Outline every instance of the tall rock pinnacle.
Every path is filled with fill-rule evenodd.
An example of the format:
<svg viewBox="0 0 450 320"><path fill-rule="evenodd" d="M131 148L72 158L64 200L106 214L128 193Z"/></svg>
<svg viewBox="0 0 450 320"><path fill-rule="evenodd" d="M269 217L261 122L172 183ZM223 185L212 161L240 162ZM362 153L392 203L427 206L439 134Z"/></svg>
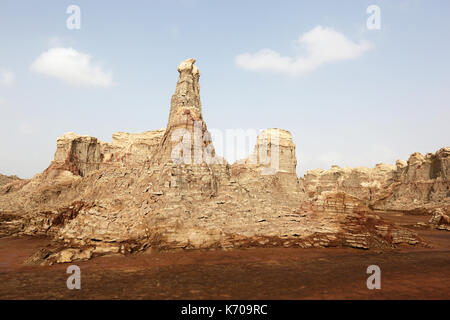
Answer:
<svg viewBox="0 0 450 320"><path fill-rule="evenodd" d="M172 97L171 102L171 106L167 130L174 126L184 125L188 119L188 115L191 115L193 121L202 120L201 109L200 92L199 81L200 73L198 69L194 64L196 60L191 58L180 63L177 69L179 73L179 78L177 83L175 92Z"/></svg>
<svg viewBox="0 0 450 320"><path fill-rule="evenodd" d="M200 73L198 69L194 64L196 60L191 58L180 63L177 69L179 73L179 78L176 87L175 92L172 97L169 118L165 134L161 142L161 149L159 162L167 162L171 160L177 162L176 158L182 157L185 164L200 163L204 161L205 152L205 148L207 148L208 155L214 156L215 152L211 142L209 134L202 116L202 110L200 98L200 90L199 81Z"/></svg>

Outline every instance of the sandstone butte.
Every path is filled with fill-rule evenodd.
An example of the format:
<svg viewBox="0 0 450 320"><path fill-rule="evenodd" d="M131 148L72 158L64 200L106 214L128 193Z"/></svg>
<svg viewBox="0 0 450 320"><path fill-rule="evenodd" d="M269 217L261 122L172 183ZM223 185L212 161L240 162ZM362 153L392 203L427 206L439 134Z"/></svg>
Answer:
<svg viewBox="0 0 450 320"><path fill-rule="evenodd" d="M296 174L295 144L289 132L281 129L269 129L258 135L254 154L247 159L231 164L222 161L194 161L190 163L174 161L171 155L176 146L183 139L173 139L174 132L181 128L190 133L198 130L207 137L207 127L202 116L199 81L200 74L193 59L187 59L178 66L179 78L172 98L167 128L136 134L116 132L110 144L92 137L68 133L58 139L54 159L46 170L27 180L1 176L0 182L0 236L22 235L49 236L54 240L52 245L41 249L28 259L28 263L48 264L84 260L100 255L121 253L125 254L152 249L164 250L177 249L220 249L275 246L308 248L313 247L348 247L383 250L403 246L429 246L412 231L385 221L382 213L390 210L430 213L431 220L428 227L449 231L450 185L450 148L443 148L433 154L413 153L407 162L399 161L394 165L379 164L374 168L342 168L334 166L329 170L312 170L300 179ZM263 170L272 168L257 155L260 148L279 154L279 162L274 174L263 174ZM204 151L217 157L210 139L204 139L199 143L191 143L189 147L194 153Z"/></svg>

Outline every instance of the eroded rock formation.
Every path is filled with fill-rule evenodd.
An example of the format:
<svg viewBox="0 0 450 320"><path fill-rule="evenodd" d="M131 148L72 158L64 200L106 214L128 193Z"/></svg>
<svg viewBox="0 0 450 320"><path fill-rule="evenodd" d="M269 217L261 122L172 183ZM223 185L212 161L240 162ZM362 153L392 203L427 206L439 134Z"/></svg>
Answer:
<svg viewBox="0 0 450 320"><path fill-rule="evenodd" d="M329 170L320 169L308 171L302 180L305 190L309 197L313 197L325 191L341 191L355 196L367 202L372 208L380 210L407 211L425 212L429 209L448 205L450 201L450 164L450 147L439 149L436 153L429 153L424 156L419 153L412 154L407 162L399 160L395 165L379 164L372 168L341 168L334 166Z"/></svg>
<svg viewBox="0 0 450 320"><path fill-rule="evenodd" d="M303 181L306 193L311 197L320 194L325 191L338 191L347 193L355 196L367 202L371 202L378 198L393 181L395 166L383 164L379 164L372 168L367 168L363 167L355 168L341 168L337 166L333 166L330 170L325 170L319 169L308 171L305 175Z"/></svg>
<svg viewBox="0 0 450 320"><path fill-rule="evenodd" d="M148 161L155 153L165 133L165 129L161 129L137 134L133 134L120 132L113 134L112 143L107 143L90 136L84 136L73 133L68 133L57 139L57 148L54 159L51 165L50 169L66 170L83 177L92 172L112 165L123 165L136 166L141 165Z"/></svg>
<svg viewBox="0 0 450 320"><path fill-rule="evenodd" d="M422 207L429 208L444 206L450 203L450 147L439 149L436 153L429 153L424 156L419 153L412 154L406 163L397 162L397 167L394 173L393 183L388 193L382 197L375 204L375 208L386 210L414 210Z"/></svg>
<svg viewBox="0 0 450 320"><path fill-rule="evenodd" d="M14 182L0 188L0 218L2 222L2 234L49 235L58 242L59 246L37 252L29 261L50 263L71 261L108 253L128 253L148 248L171 249L203 249L258 246L313 247L348 246L358 248L390 248L401 244L412 245L421 243L420 239L412 232L389 223L371 210L368 206L396 204L395 195L408 193L397 186L432 179L434 191L431 197L420 199L441 199L448 184L448 150L444 149L434 157L424 158L421 165L412 160L405 166L380 165L373 169L348 169L334 168L330 171L312 171L299 181L296 175L295 145L290 132L279 129L267 129L258 136L254 154L245 160L231 165L216 154L202 114L199 80L200 74L192 58L178 65L179 79L172 99L167 128L138 134L115 133L111 143L102 142L95 138L69 133L58 139L55 157L48 169L29 180ZM422 174L425 166L430 174Z"/></svg>
<svg viewBox="0 0 450 320"><path fill-rule="evenodd" d="M430 218L429 223L433 228L437 228L437 229L450 231L450 224L449 209L448 207L446 208L438 208L434 210L433 209L431 220Z"/></svg>

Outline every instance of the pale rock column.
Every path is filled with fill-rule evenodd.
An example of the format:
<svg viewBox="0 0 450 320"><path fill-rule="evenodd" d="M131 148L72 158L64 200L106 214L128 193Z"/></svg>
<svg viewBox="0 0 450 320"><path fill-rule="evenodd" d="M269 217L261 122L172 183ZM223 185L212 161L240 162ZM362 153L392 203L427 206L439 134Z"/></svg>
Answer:
<svg viewBox="0 0 450 320"><path fill-rule="evenodd" d="M172 97L169 118L166 131L161 143L160 148L159 156L156 160L161 163L165 163L173 161L178 162L180 161L185 164L200 164L205 162L205 156L206 152L210 157L215 157L215 151L213 146L205 123L202 116L202 110L200 98L200 89L199 82L200 72L194 64L196 60L191 58L180 63L177 69L179 73L179 78L176 87L175 92Z"/></svg>

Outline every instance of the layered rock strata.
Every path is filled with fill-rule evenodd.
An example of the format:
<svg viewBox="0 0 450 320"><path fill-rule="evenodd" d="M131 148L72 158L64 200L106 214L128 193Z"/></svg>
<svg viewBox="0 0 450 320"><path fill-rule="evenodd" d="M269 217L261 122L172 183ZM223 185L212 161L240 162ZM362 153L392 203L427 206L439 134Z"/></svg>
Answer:
<svg viewBox="0 0 450 320"><path fill-rule="evenodd" d="M388 193L375 203L374 207L383 210L414 210L418 208L433 208L445 206L450 204L450 147L439 149L436 153L429 153L424 156L418 152L411 155L406 164L403 162L397 162L397 166L394 172L393 182Z"/></svg>
<svg viewBox="0 0 450 320"><path fill-rule="evenodd" d="M424 156L419 153L412 154L407 162L397 161L396 166L384 164L379 164L372 168L341 168L335 165L329 170L320 169L308 171L301 181L308 196L313 197L327 191L334 191L345 192L355 196L364 201L373 208L379 210L388 210L425 212L429 209L448 205L450 201L450 147L439 149L436 153L429 153Z"/></svg>
<svg viewBox="0 0 450 320"><path fill-rule="evenodd" d="M195 60L189 59L178 65L179 79L172 99L168 123L166 129L136 134L116 133L111 143L102 142L95 138L69 133L58 139L55 159L45 171L28 180L14 182L0 188L0 220L13 222L14 227L5 229L17 234L52 236L60 246L39 251L29 261L66 262L109 253L128 253L149 248L168 249L203 249L249 247L253 246L318 247L348 246L358 248L390 248L400 245L414 245L422 242L414 233L386 222L367 206L367 202L375 201L379 191L364 192L353 196L348 194L359 192L355 184L361 184L360 172L338 173L352 179L342 183L335 174L310 176L299 182L296 175L295 147L290 132L279 129L269 129L262 132L256 142L255 153L245 161L230 165L216 154L202 114L198 69L194 66ZM376 173L365 172L364 179L375 179L381 186L396 177L383 175L391 170L381 166ZM308 196L302 189L308 189Z"/></svg>

